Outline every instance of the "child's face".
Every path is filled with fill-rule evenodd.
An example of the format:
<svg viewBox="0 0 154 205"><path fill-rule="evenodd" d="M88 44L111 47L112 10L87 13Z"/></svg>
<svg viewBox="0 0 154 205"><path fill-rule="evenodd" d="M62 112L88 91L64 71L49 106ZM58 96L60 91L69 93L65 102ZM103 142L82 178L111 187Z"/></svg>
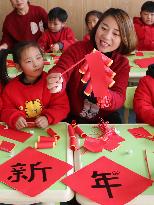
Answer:
<svg viewBox="0 0 154 205"><path fill-rule="evenodd" d="M112 16L109 16L102 20L102 21L98 27L98 28L95 35L95 40L98 50L104 53L109 52L111 52L115 50L119 47L121 42L121 38L119 29L118 25L116 21Z"/></svg>
<svg viewBox="0 0 154 205"><path fill-rule="evenodd" d="M143 11L140 13L142 21L146 24L149 25L153 25L154 23L154 12L151 12Z"/></svg>
<svg viewBox="0 0 154 205"><path fill-rule="evenodd" d="M25 76L29 83L30 82L34 82L41 74L43 70L44 63L42 55L39 50L38 48L34 47L29 47L22 51L21 56L19 68L20 69L24 72Z"/></svg>
<svg viewBox="0 0 154 205"><path fill-rule="evenodd" d="M93 28L97 23L99 19L98 17L94 15L90 15L87 22L87 26L89 31L91 31Z"/></svg>
<svg viewBox="0 0 154 205"><path fill-rule="evenodd" d="M66 24L62 22L57 19L53 20L50 20L52 21L48 20L48 29L53 32L59 32L65 25Z"/></svg>
<svg viewBox="0 0 154 205"><path fill-rule="evenodd" d="M28 0L10 0L11 4L12 4L13 8L20 9L18 10L25 8L25 6L29 5L28 4Z"/></svg>

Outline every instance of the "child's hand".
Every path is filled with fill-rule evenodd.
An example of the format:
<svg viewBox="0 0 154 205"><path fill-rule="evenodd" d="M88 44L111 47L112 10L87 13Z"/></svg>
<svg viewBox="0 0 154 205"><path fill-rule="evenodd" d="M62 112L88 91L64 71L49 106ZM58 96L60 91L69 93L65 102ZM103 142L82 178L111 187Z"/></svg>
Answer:
<svg viewBox="0 0 154 205"><path fill-rule="evenodd" d="M52 52L56 52L60 50L60 48L58 43L53 44L51 46L51 50Z"/></svg>
<svg viewBox="0 0 154 205"><path fill-rule="evenodd" d="M38 117L35 121L36 125L36 126L41 128L45 128L49 125L47 117L43 116Z"/></svg>
<svg viewBox="0 0 154 205"><path fill-rule="evenodd" d="M18 120L17 120L15 125L16 129L20 130L21 129L27 127L28 127L27 123L25 118L21 117L19 117Z"/></svg>
<svg viewBox="0 0 154 205"><path fill-rule="evenodd" d="M47 86L51 93L57 93L61 91L62 89L63 79L61 75L61 73L52 73L48 75L47 80Z"/></svg>

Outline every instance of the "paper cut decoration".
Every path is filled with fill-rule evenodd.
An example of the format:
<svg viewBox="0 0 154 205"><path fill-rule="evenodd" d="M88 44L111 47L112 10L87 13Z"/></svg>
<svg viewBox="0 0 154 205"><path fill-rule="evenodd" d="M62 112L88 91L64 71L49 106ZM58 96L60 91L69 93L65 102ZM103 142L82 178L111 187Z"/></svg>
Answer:
<svg viewBox="0 0 154 205"><path fill-rule="evenodd" d="M135 54L137 56L144 56L144 53L141 51L136 51Z"/></svg>
<svg viewBox="0 0 154 205"><path fill-rule="evenodd" d="M85 139L83 147L84 147L88 150L94 152L100 152L104 149L109 150L107 151L112 151L119 147L121 142L126 140L115 133L112 133L108 136L103 136L98 138L86 137L86 139Z"/></svg>
<svg viewBox="0 0 154 205"><path fill-rule="evenodd" d="M149 58L137 59L134 60L134 62L141 68L147 68L149 65L154 63L154 57Z"/></svg>
<svg viewBox="0 0 154 205"><path fill-rule="evenodd" d="M68 132L70 140L70 149L74 151L77 150L77 137L75 136L75 132L73 127L71 127L73 126L69 124L68 127Z"/></svg>
<svg viewBox="0 0 154 205"><path fill-rule="evenodd" d="M33 128L37 127L35 122L27 122L28 128Z"/></svg>
<svg viewBox="0 0 154 205"><path fill-rule="evenodd" d="M0 150L7 152L11 152L12 150L15 146L15 144L7 141L0 141Z"/></svg>
<svg viewBox="0 0 154 205"><path fill-rule="evenodd" d="M41 142L36 142L35 144L35 148L38 149L43 149L54 148L56 144L55 140L54 142L52 141L53 142L47 141L39 141Z"/></svg>
<svg viewBox="0 0 154 205"><path fill-rule="evenodd" d="M25 132L20 130L20 131L5 127L0 126L0 136L1 136L11 139L21 142L25 142L26 140L32 136L32 134Z"/></svg>
<svg viewBox="0 0 154 205"><path fill-rule="evenodd" d="M144 138L154 141L154 136L153 136L146 130L142 127L140 127L136 128L128 129L128 130L134 137L139 138Z"/></svg>
<svg viewBox="0 0 154 205"><path fill-rule="evenodd" d="M75 120L73 120L71 124L74 129L76 134L80 136L82 138L86 138L87 136L81 129L77 124Z"/></svg>
<svg viewBox="0 0 154 205"><path fill-rule="evenodd" d="M32 197L42 192L48 188L53 184L60 178L69 170L73 167L72 166L60 160L40 152L30 147L29 147L24 150L9 160L4 163L5 164L0 165L0 181L17 190L27 195Z"/></svg>
<svg viewBox="0 0 154 205"><path fill-rule="evenodd" d="M83 147L87 149L88 151L95 152L103 152L101 151L105 148L104 147L105 142L104 141L99 139L100 138L86 137L84 143Z"/></svg>
<svg viewBox="0 0 154 205"><path fill-rule="evenodd" d="M105 69L103 69L104 65L104 63L102 61L101 54L100 52L96 52L95 55L91 55L91 54L86 55L86 59L89 67L90 74L92 86L92 89L95 97L103 97L108 95L107 89L108 87L105 75ZM97 67L97 70L93 68Z"/></svg>
<svg viewBox="0 0 154 205"><path fill-rule="evenodd" d="M60 137L53 129L49 128L46 130L49 135L56 140L56 141L60 139Z"/></svg>
<svg viewBox="0 0 154 205"><path fill-rule="evenodd" d="M11 68L9 67L15 67L15 64L13 60L9 59L7 59L7 67Z"/></svg>
<svg viewBox="0 0 154 205"><path fill-rule="evenodd" d="M105 157L98 158L99 159L69 176L62 180L62 182L71 187L75 191L84 196L100 204L107 205L121 205L125 204L130 201L143 192L147 188L152 185L152 181L116 163Z"/></svg>

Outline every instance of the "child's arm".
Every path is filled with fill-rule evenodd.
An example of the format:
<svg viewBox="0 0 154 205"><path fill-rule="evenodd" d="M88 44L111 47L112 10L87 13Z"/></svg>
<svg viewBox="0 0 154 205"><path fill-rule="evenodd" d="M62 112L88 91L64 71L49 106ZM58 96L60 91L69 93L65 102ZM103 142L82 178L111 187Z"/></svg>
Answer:
<svg viewBox="0 0 154 205"><path fill-rule="evenodd" d="M54 124L59 122L66 118L69 112L70 111L68 98L65 91L62 92L54 94L51 94L50 102L49 103L43 110L41 114L41 116L43 116L47 117L49 125L50 124Z"/></svg>
<svg viewBox="0 0 154 205"><path fill-rule="evenodd" d="M43 52L49 52L50 50L50 43L48 39L48 36L46 32L44 32L38 40L38 43L40 47Z"/></svg>
<svg viewBox="0 0 154 205"><path fill-rule="evenodd" d="M66 31L65 36L65 38L61 40L60 41L61 44L62 42L63 48L61 48L62 51L63 49L63 51L67 49L71 44L75 43L76 39L75 41L75 36L71 28L67 27L65 33Z"/></svg>
<svg viewBox="0 0 154 205"><path fill-rule="evenodd" d="M26 118L26 117L23 111L18 109L17 108L15 104L13 102L9 95L9 94L11 91L8 92L8 89L6 89L3 91L2 98L2 102L3 106L2 104L1 120L5 122L9 127L13 128L17 128L16 125L17 122L20 117L24 118L25 120ZM16 97L15 95L14 97Z"/></svg>

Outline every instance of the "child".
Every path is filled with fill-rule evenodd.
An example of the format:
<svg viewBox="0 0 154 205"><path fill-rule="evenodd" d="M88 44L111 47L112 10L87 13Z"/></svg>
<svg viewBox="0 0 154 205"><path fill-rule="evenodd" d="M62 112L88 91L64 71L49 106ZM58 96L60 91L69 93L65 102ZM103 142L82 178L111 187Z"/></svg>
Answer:
<svg viewBox="0 0 154 205"><path fill-rule="evenodd" d="M95 10L91 10L93 11L89 11L86 15L85 18L85 23L87 27L88 32L83 38L84 41L86 41L90 40L90 35L89 35L94 26L96 25L102 14L102 12Z"/></svg>
<svg viewBox="0 0 154 205"><path fill-rule="evenodd" d="M140 50L150 51L150 50L154 51L154 1L148 1L144 3L141 8L140 17L134 17L134 24L136 32L138 38L138 42L137 49Z"/></svg>
<svg viewBox="0 0 154 205"><path fill-rule="evenodd" d="M134 96L134 110L136 114L137 120L140 123L146 123L151 125L154 126L154 91L153 87L154 83L154 64L153 64L149 66L145 76L142 78L140 80Z"/></svg>
<svg viewBox="0 0 154 205"><path fill-rule="evenodd" d="M3 34L1 42L0 50L9 48L10 49L18 42L24 40L33 40L37 41L38 39L41 35L44 30L44 28L47 28L47 15L46 11L42 8L38 6L30 5L28 1L29 0L24 0L20 1L16 0L10 0L11 3L14 9L11 13L7 15L4 22L2 32L3 30Z"/></svg>
<svg viewBox="0 0 154 205"><path fill-rule="evenodd" d="M38 41L39 44L41 48L44 52L53 52L62 51L66 50L69 46L75 42L75 37L73 32L72 29L66 26L66 22L68 17L67 12L63 9L59 7L54 7L56 8L51 9L48 14L48 30L45 31L42 35Z"/></svg>
<svg viewBox="0 0 154 205"><path fill-rule="evenodd" d="M116 123L120 122L120 118L117 110L123 106L125 100L126 88L128 83L129 73L130 67L127 58L124 56L134 50L136 46L136 37L132 21L126 12L120 9L110 8L102 15L97 24L93 29L91 35L91 40L86 42L84 41L80 41L69 47L67 51L63 53L59 61L54 68L52 68L48 77L48 88L50 89L51 93L60 92L62 88L65 89L65 85L67 85L67 91L69 98L71 108L71 112L70 119L72 118L76 119L79 123L98 123L101 117L106 121L107 120L111 123ZM100 108L96 109L96 99L89 100L90 108L88 111L93 113L90 115L80 115L84 109L84 103L88 108L87 103L88 103L84 93L84 89L85 85L81 81L82 76L79 72L80 67L84 64L84 62L80 63L71 70L65 74L61 76L61 73L68 69L82 59L88 54L92 52L94 48L105 54L113 60L113 63L110 68L116 73L116 76L114 77L115 83L112 87L108 89L110 97L108 101L109 107ZM92 101L95 107L91 105Z"/></svg>
<svg viewBox="0 0 154 205"><path fill-rule="evenodd" d="M2 93L3 107L1 114L1 120L5 122L12 128L21 129L28 126L28 122L35 122L36 127L45 128L50 124L54 124L57 123L66 117L69 111L69 106L68 99L65 92L57 94L51 94L47 88L46 79L47 73L43 72L44 63L43 58L41 51L36 42L29 42L21 42L16 45L13 50L13 59L16 64L16 68L22 72L19 76L9 81L6 85ZM3 66L1 63L1 69L5 74L6 67L3 62ZM4 55L6 59L7 53L4 49Z"/></svg>

